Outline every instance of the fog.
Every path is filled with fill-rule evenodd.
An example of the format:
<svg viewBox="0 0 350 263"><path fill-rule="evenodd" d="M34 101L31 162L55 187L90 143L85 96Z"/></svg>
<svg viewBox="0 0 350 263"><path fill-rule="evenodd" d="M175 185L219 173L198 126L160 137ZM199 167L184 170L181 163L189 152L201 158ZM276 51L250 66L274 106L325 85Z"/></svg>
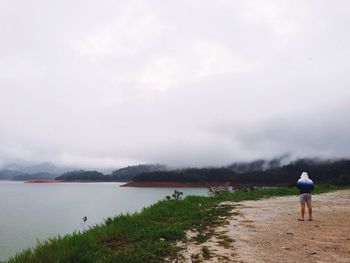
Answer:
<svg viewBox="0 0 350 263"><path fill-rule="evenodd" d="M160 163L175 167L223 165L237 161L246 161L262 158L267 159L286 154L294 158L308 157L335 158L350 157L350 124L347 115L350 109L350 36L348 32L350 3L346 1L229 1L225 0L147 1L27 1L3 0L0 5L0 165L20 160L32 162L51 162L59 165L104 168L144 163Z"/></svg>

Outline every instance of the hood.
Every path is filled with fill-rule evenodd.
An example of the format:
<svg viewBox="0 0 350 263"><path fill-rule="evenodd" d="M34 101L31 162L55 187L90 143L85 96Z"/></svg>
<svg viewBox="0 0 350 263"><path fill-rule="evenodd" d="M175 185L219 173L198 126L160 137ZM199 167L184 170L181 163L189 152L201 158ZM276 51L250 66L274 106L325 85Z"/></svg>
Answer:
<svg viewBox="0 0 350 263"><path fill-rule="evenodd" d="M309 177L307 172L302 172L302 175L301 173L300 179L309 179Z"/></svg>
<svg viewBox="0 0 350 263"><path fill-rule="evenodd" d="M307 172L303 172L301 175L299 180L297 181L300 182L305 183L309 183L313 184L313 182L311 179L310 180Z"/></svg>

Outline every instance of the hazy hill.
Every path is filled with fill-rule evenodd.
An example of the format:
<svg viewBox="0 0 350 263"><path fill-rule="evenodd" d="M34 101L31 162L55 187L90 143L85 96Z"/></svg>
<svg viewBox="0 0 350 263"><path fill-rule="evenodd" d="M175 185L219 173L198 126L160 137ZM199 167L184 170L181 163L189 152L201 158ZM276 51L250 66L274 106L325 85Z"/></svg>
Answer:
<svg viewBox="0 0 350 263"><path fill-rule="evenodd" d="M62 175L55 178L56 180L75 181L110 181L110 177L101 173L97 171L88 171L81 170L77 171L73 171L62 174Z"/></svg>
<svg viewBox="0 0 350 263"><path fill-rule="evenodd" d="M227 168L188 168L186 169L175 170L169 171L158 171L146 173L143 173L134 177L132 181L139 182L181 182L185 183L186 182L194 183L217 182L224 182L231 181L232 177L237 173Z"/></svg>
<svg viewBox="0 0 350 263"><path fill-rule="evenodd" d="M264 160L262 159L249 162L236 162L225 167L237 173L246 173L250 172L261 171L277 168L285 165L289 163L290 163L288 155L282 155L282 156L268 160Z"/></svg>
<svg viewBox="0 0 350 263"><path fill-rule="evenodd" d="M331 161L327 160L323 161L310 159L301 159L279 167L275 167L265 170L260 169L258 170L252 169L252 167L262 167L260 163L255 163L250 167L251 171L238 173L228 168L205 168L187 169L168 171L144 173L134 177L133 181L138 182L189 182L202 183L215 181L218 182L229 182L235 185L240 184L263 185L267 186L282 185L294 185L302 172L307 171L312 179L317 183L331 183L341 185L350 185L350 160L341 160Z"/></svg>
<svg viewBox="0 0 350 263"><path fill-rule="evenodd" d="M136 182L191 182L195 183L216 182L229 182L233 184L278 185L294 184L302 171L307 171L312 179L317 183L350 184L350 160L333 160L301 159L285 164L283 158L277 158L268 161L264 160L242 163L234 163L225 167L217 168L192 168L171 170L163 165L155 164L130 166L118 169L107 175L97 171L87 171L81 170L66 172L58 176L54 173L44 172L30 173L16 170L6 169L0 171L0 180L19 180L42 179L51 179L55 178L59 180L72 181L119 181L123 182L132 180ZM37 169L49 170L57 172L59 168L47 163L33 166L28 170L33 172ZM18 165L8 167L8 168L19 169Z"/></svg>
<svg viewBox="0 0 350 263"><path fill-rule="evenodd" d="M23 174L17 175L12 177L11 180L18 181L23 181L39 179L53 179L58 175L42 172L38 173L30 174Z"/></svg>
<svg viewBox="0 0 350 263"><path fill-rule="evenodd" d="M57 180L74 181L118 181L122 182L129 181L136 176L142 173L152 172L157 171L166 171L167 169L165 166L156 164L151 164L149 165L142 165L130 166L118 169L108 175L95 171L86 171L82 170L69 172L65 173L60 176L56 177Z"/></svg>
<svg viewBox="0 0 350 263"><path fill-rule="evenodd" d="M41 163L37 164L30 163L22 161L18 161L18 162L8 164L3 167L3 169L8 170L19 172L26 174L31 174L44 173L60 175L61 174L69 171L73 169L72 168L64 167L60 167L48 162Z"/></svg>
<svg viewBox="0 0 350 263"><path fill-rule="evenodd" d="M68 171L72 169L72 168L63 167L59 167L47 162L43 163L35 164L29 162L21 161L17 161L15 162L3 165L0 171L0 180L20 180L43 179L52 179L59 175Z"/></svg>
<svg viewBox="0 0 350 263"><path fill-rule="evenodd" d="M0 180L10 180L14 177L16 176L23 175L23 173L18 171L9 170L7 169L2 169L4 170L0 170Z"/></svg>
<svg viewBox="0 0 350 263"><path fill-rule="evenodd" d="M249 162L240 162L234 163L225 167L226 168L233 171L237 173L244 173L256 171L260 171L264 170L264 166L266 162L265 160L255 160L257 161Z"/></svg>
<svg viewBox="0 0 350 263"><path fill-rule="evenodd" d="M130 166L118 169L111 173L110 176L111 177L116 181L128 181L140 174L145 173L160 171L167 171L168 169L166 166L158 164L144 164L140 165Z"/></svg>

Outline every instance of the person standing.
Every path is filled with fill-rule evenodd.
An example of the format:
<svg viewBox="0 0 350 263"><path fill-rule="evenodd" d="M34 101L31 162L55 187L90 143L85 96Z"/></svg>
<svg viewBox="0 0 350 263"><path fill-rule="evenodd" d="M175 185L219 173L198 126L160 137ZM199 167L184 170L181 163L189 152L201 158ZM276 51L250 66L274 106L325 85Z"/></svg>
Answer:
<svg viewBox="0 0 350 263"><path fill-rule="evenodd" d="M312 199L311 193L314 189L314 185L312 180L309 177L307 172L303 172L300 177L300 178L297 182L297 187L299 190L300 194L299 198L301 207L301 218L297 219L300 221L304 221L305 209L305 203L306 203L308 210L309 217L308 221L312 221L312 212L311 197Z"/></svg>

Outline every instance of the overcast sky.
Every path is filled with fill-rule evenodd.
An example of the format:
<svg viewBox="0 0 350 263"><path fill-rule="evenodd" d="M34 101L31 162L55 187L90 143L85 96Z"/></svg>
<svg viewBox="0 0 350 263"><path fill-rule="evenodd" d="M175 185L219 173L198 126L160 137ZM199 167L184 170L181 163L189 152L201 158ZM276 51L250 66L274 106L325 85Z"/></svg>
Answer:
<svg viewBox="0 0 350 263"><path fill-rule="evenodd" d="M270 158L288 153L293 157L350 157L350 33L350 1L331 1L309 0L272 1L226 0L129 1L103 0L95 1L1 0L0 8L0 164L17 160L36 162L49 161L55 164L105 168L142 163L160 163L172 166L198 166L221 165L237 161L247 161L259 158Z"/></svg>

